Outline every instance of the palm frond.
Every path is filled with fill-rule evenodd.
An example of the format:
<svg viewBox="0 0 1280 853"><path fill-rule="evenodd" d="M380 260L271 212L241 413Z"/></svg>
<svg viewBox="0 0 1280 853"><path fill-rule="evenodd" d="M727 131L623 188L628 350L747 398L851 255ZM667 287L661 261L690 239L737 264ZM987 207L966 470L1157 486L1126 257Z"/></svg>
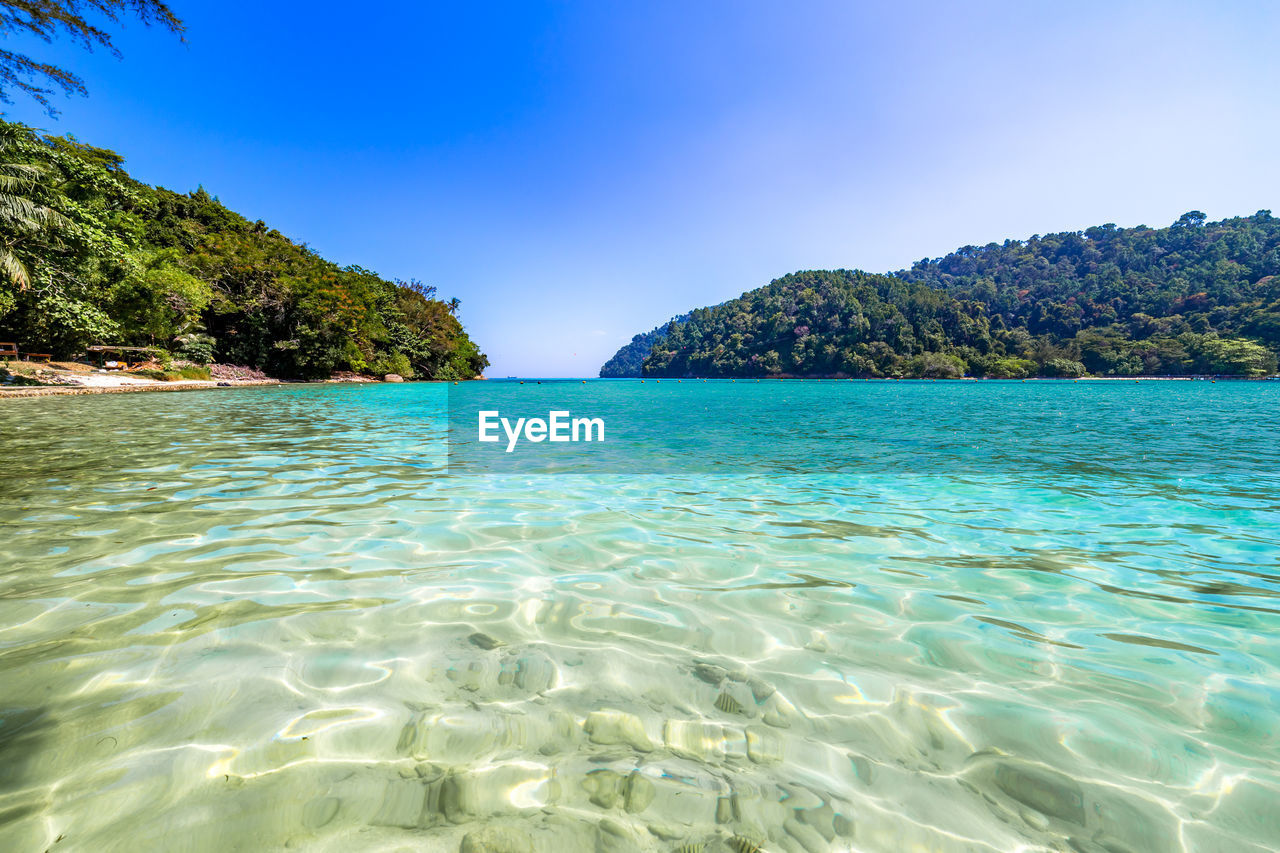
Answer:
<svg viewBox="0 0 1280 853"><path fill-rule="evenodd" d="M30 280L28 272L24 264L9 250L0 247L0 275L17 284L19 290L24 290L29 286Z"/></svg>
<svg viewBox="0 0 1280 853"><path fill-rule="evenodd" d="M22 196L11 193L0 193L0 225L21 231L27 232L39 229L45 216L43 211L47 209Z"/></svg>
<svg viewBox="0 0 1280 853"><path fill-rule="evenodd" d="M0 190L0 226L7 226L16 230L27 232L49 228L63 228L70 223L64 216L51 208L37 203L23 196Z"/></svg>
<svg viewBox="0 0 1280 853"><path fill-rule="evenodd" d="M0 164L0 175L9 178L17 179L32 183L38 180L46 174L47 170L42 165L22 163L6 162Z"/></svg>

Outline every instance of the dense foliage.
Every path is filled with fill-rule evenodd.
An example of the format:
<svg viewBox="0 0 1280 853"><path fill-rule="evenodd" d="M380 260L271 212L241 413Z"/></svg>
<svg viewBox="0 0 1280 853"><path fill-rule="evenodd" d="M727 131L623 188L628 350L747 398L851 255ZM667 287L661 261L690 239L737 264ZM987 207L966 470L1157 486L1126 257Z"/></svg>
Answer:
<svg viewBox="0 0 1280 853"><path fill-rule="evenodd" d="M120 155L63 137L40 137L25 127L0 122L0 340L17 341L23 349L72 358L90 344L155 345L196 363L223 362L247 365L284 378L320 378L340 370L445 379L472 378L489 363L466 334L456 316L458 303L436 300L434 289L417 283L389 282L360 267L339 267L264 225L233 213L202 189L184 195L136 182L123 170Z"/></svg>
<svg viewBox="0 0 1280 853"><path fill-rule="evenodd" d="M989 377L1204 374L1258 376L1275 372L1280 342L1280 221L1266 211L1209 224L1200 212L1187 213L1169 228L1117 228L1113 225L961 250L889 276L844 270L799 272L715 308L696 310L655 337L639 372L658 376L819 375L934 377L984 376Z"/></svg>
<svg viewBox="0 0 1280 853"><path fill-rule="evenodd" d="M619 349L611 359L603 365L599 373L601 378L623 378L640 376L644 360L656 344L665 339L668 327L672 323L678 324L688 319L689 315L687 314L672 319L669 323L663 324L648 332L634 336L631 342Z"/></svg>

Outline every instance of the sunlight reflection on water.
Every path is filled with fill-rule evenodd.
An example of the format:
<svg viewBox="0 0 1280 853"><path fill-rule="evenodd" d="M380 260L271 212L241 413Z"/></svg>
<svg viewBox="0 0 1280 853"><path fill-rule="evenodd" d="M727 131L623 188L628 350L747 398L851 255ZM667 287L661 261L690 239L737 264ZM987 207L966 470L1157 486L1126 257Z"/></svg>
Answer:
<svg viewBox="0 0 1280 853"><path fill-rule="evenodd" d="M0 403L4 537L0 542L0 849L63 849L393 848L430 844L469 853L665 850L711 853L849 850L1249 851L1280 845L1280 643L1277 388L1254 384L811 383L801 386L602 383L572 386L581 400L649 414L646 429L671 434L656 394L685 394L684 404L734 407L740 420L856 411L857 442L833 472L808 463L776 476L777 441L733 440L733 470L656 470L650 460L589 474L478 473L444 467L444 386L284 387L221 392L17 400ZM482 395L565 393L493 384Z"/></svg>

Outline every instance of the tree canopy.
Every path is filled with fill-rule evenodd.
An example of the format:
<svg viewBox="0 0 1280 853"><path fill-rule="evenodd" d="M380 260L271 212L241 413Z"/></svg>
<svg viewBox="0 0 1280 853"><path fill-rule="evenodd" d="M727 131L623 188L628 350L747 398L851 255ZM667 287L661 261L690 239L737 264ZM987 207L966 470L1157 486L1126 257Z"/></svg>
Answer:
<svg viewBox="0 0 1280 853"><path fill-rule="evenodd" d="M907 270L885 275L846 270L796 272L715 308L697 309L652 337L637 375L763 376L784 375L955 377L966 375L989 377L1206 374L1258 376L1274 372L1280 345L1280 221L1264 209L1251 216L1208 222L1204 212L1191 211L1166 228L1101 226L981 247L967 246L939 259L924 259ZM635 364L639 337L617 354L610 365Z"/></svg>
<svg viewBox="0 0 1280 853"><path fill-rule="evenodd" d="M458 302L436 300L434 289L415 282L392 282L358 266L340 267L265 225L235 214L202 189L183 194L141 183L129 177L118 154L65 137L41 137L28 128L0 121L0 340L14 340L26 349L74 357L90 344L155 345L194 362L218 361L254 367L284 378L321 378L342 370L444 379L472 378L489 364L457 320Z"/></svg>
<svg viewBox="0 0 1280 853"><path fill-rule="evenodd" d="M630 343L622 347L601 369L599 374L601 378L621 378L639 376L644 360L656 344L665 339L670 323L681 323L688 319L688 314L676 317L648 332L635 335Z"/></svg>

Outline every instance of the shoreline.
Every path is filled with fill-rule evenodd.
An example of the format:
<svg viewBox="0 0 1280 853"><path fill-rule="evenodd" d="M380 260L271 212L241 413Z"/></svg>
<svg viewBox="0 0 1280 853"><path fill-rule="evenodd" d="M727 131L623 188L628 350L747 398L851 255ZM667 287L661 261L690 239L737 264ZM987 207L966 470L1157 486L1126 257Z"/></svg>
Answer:
<svg viewBox="0 0 1280 853"><path fill-rule="evenodd" d="M200 381L131 383L112 385L84 386L59 385L19 386L0 389L0 399L9 398L19 398L150 392L168 392L229 389L234 388L272 386L286 384L279 380L269 379L267 380L244 380L221 385L214 381Z"/></svg>
<svg viewBox="0 0 1280 853"><path fill-rule="evenodd" d="M317 383L295 382L275 379L234 381L228 384L198 380L173 382L153 381L122 384L77 386L67 385L49 385L0 387L0 399L154 392L174 392L304 384L384 384L376 379L323 380ZM1118 381L1123 382L1150 381L1265 381L1272 378L1163 376L1135 376L1131 377L1029 377L1019 380L994 380L999 381L1047 381L1051 382ZM828 377L760 377L777 381L832 380ZM923 381L980 382L986 379L967 377L963 379L941 380L896 380L901 381ZM451 380L417 380L424 382L448 382ZM886 377L875 381L896 381Z"/></svg>
<svg viewBox="0 0 1280 853"><path fill-rule="evenodd" d="M1072 382L1105 381L1110 382L1157 381L1202 382L1236 381L1253 382L1278 380L1280 376L1264 376L1254 377L1222 375L1188 376L1149 375L1129 376L1091 376L1069 377L1038 376L1021 378L1003 377L961 377L947 378L925 377L855 377L823 375L819 376L773 375L754 377L731 376L707 377L672 376L614 377L586 377L600 381L682 381L688 378L691 382L704 381L814 381L837 382L851 381L862 382ZM575 378L542 381L577 381Z"/></svg>
<svg viewBox="0 0 1280 853"><path fill-rule="evenodd" d="M246 387L352 384L356 385L375 384L398 384L370 378L355 379L337 379L306 381L292 381L280 379L216 381L193 380L169 382L154 380L98 385L35 385L0 387L0 399L57 396L151 392L167 392L232 389ZM445 384L479 380L409 380L403 384Z"/></svg>

